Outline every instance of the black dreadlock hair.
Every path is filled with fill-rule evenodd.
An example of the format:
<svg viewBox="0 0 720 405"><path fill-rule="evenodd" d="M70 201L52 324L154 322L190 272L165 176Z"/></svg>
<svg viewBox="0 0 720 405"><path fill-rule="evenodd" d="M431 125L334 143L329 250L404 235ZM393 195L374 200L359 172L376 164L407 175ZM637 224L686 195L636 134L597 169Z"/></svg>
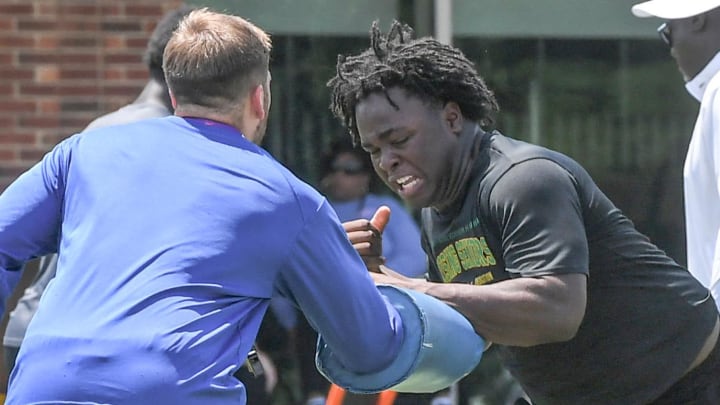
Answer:
<svg viewBox="0 0 720 405"><path fill-rule="evenodd" d="M387 35L382 35L377 19L372 25L370 32L371 47L355 56L338 55L337 73L327 84L332 93L330 109L337 118L342 121L349 131L355 144L359 143L359 136L356 124L355 107L364 97L374 92L384 92L391 105L397 107L387 94L387 90L392 87L400 87L429 103L442 105L451 101L458 103L465 117L478 123L485 130L491 129L494 124L494 115L500 110L492 91L488 89L473 65L459 49L443 44L432 38L428 37L413 39L414 30L406 24L394 20Z"/></svg>

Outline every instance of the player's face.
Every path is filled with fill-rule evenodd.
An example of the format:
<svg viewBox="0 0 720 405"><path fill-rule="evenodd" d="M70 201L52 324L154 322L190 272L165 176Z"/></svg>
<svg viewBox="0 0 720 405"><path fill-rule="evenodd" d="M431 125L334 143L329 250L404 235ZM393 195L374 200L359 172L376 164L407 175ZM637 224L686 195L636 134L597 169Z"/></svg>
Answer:
<svg viewBox="0 0 720 405"><path fill-rule="evenodd" d="M386 93L397 107L391 104L384 93L378 92L365 97L356 107L356 120L362 148L370 153L375 170L381 179L396 193L413 208L432 206L442 198L440 186L449 172L459 144L456 130L448 120L448 110L445 106L429 104L399 88L392 88Z"/></svg>

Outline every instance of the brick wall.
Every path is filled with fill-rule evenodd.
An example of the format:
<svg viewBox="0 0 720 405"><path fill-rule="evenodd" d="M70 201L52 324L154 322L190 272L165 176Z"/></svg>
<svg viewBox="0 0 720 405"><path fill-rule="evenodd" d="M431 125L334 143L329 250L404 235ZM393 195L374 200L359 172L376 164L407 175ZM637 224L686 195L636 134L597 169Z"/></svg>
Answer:
<svg viewBox="0 0 720 405"><path fill-rule="evenodd" d="M4 190L11 181L36 162L59 141L80 130L95 117L115 109L133 100L146 81L147 74L142 57L147 40L159 17L181 3L175 0L0 0L0 191Z"/></svg>

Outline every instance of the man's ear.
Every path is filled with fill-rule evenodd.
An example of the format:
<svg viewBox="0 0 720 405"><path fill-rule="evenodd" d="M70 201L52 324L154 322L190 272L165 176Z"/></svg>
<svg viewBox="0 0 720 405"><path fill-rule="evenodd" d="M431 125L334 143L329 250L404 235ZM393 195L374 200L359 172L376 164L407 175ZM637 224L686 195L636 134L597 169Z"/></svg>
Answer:
<svg viewBox="0 0 720 405"><path fill-rule="evenodd" d="M693 16L690 21L693 31L698 31L702 30L705 26L706 24L707 16L704 14L698 14L700 15Z"/></svg>
<svg viewBox="0 0 720 405"><path fill-rule="evenodd" d="M173 110L176 110L177 108L177 102L174 95L172 91L168 89L168 91L171 103Z"/></svg>
<svg viewBox="0 0 720 405"><path fill-rule="evenodd" d="M442 113L445 121L452 132L456 133L460 133L462 130L464 122L464 118L461 110L459 106L456 102L447 102L444 107Z"/></svg>
<svg viewBox="0 0 720 405"><path fill-rule="evenodd" d="M250 103L253 114L255 115L257 119L261 120L265 119L266 114L265 103L266 102L265 98L264 89L262 85L258 85L252 90L251 94Z"/></svg>

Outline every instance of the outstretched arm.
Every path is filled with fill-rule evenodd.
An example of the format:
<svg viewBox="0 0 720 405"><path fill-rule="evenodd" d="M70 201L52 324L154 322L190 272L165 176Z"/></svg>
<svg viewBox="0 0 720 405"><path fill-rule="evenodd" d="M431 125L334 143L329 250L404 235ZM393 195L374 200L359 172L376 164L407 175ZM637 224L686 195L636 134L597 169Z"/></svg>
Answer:
<svg viewBox="0 0 720 405"><path fill-rule="evenodd" d="M288 256L288 261L276 285L280 293L295 303L302 311L309 322L331 348L339 361L349 370L360 373L370 373L384 368L395 358L403 341L402 323L396 310L381 295L374 284L357 252L353 249L329 204L324 203L298 236L297 243Z"/></svg>
<svg viewBox="0 0 720 405"><path fill-rule="evenodd" d="M383 267L383 273L371 275L377 284L389 284L422 292L438 298L455 308L468 318L477 332L487 340L500 344L515 346L531 346L568 340L574 336L584 316L586 298L585 294L586 276L582 274L571 274L513 279L489 285L445 284L404 277Z"/></svg>
<svg viewBox="0 0 720 405"><path fill-rule="evenodd" d="M21 270L26 261L43 254L55 251L60 227L64 188L64 174L69 163L69 150L73 137L57 146L37 164L14 181L0 196L0 259L1 295L0 300L3 304L19 279L19 274L12 275L8 272Z"/></svg>

